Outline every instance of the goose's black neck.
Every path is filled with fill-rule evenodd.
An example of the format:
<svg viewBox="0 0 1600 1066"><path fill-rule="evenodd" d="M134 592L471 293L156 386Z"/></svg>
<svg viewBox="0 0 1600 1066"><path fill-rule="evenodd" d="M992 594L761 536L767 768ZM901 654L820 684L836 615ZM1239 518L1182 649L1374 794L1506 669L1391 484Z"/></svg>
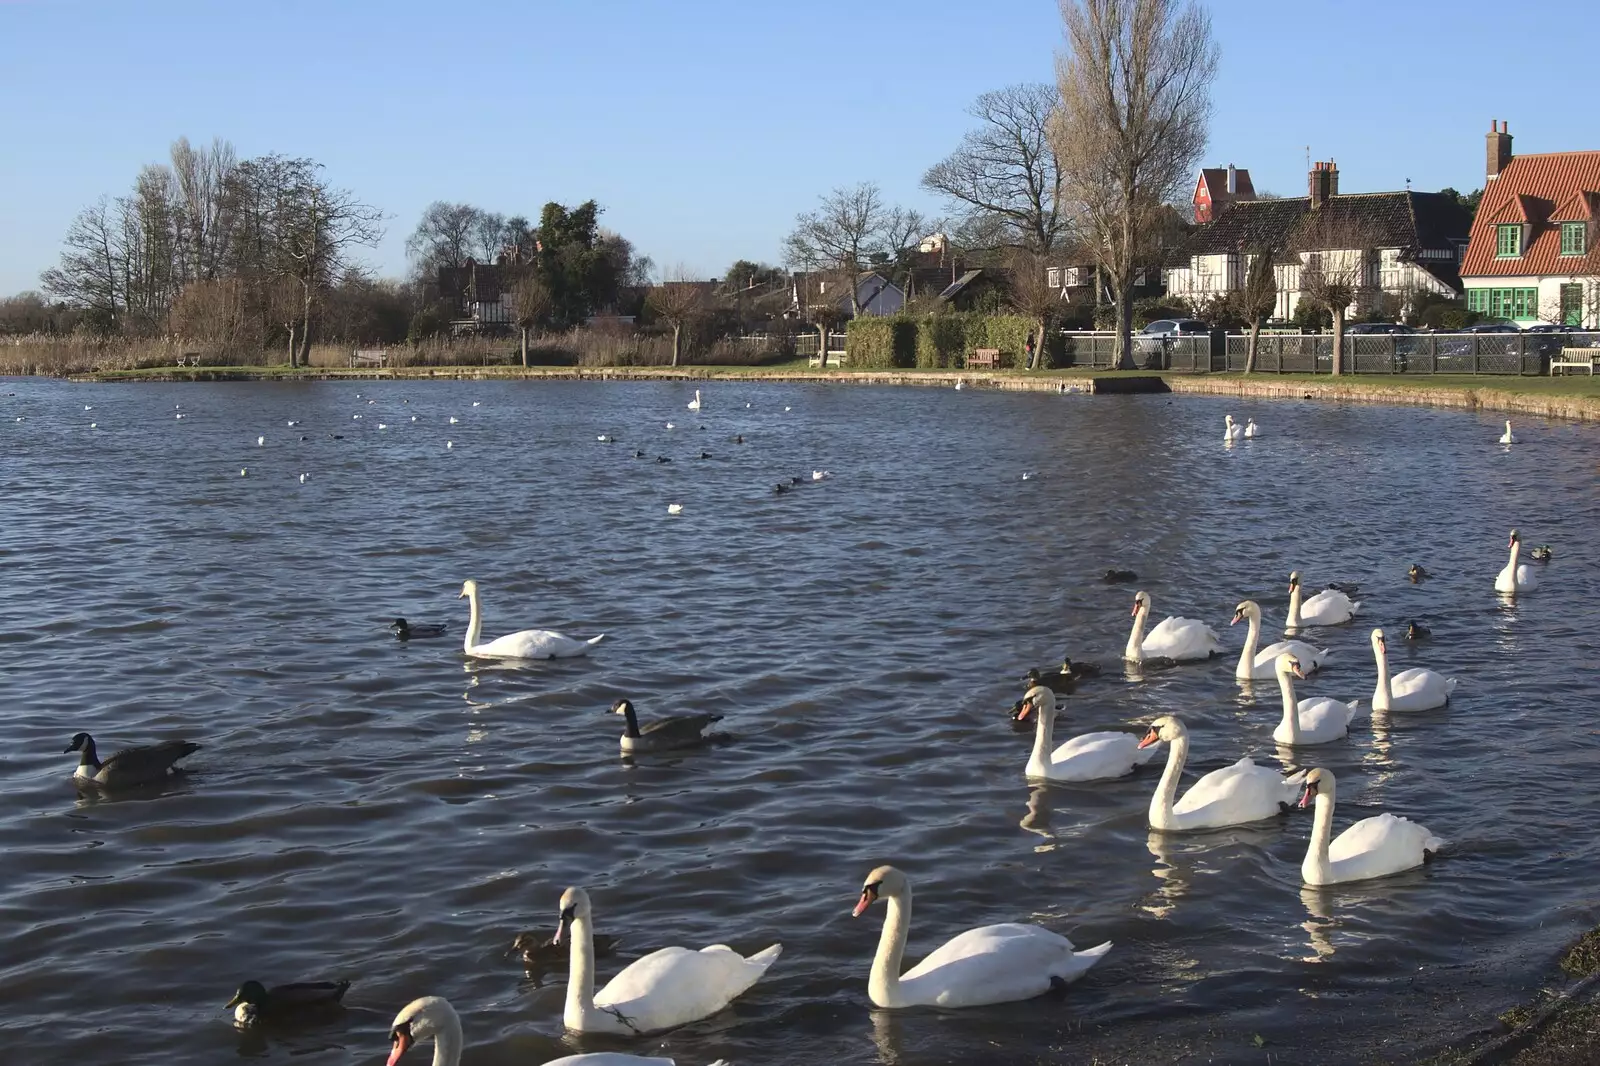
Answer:
<svg viewBox="0 0 1600 1066"><path fill-rule="evenodd" d="M80 765L89 765L97 772L101 769L102 765L97 756L95 743L92 737L86 737L81 752Z"/></svg>
<svg viewBox="0 0 1600 1066"><path fill-rule="evenodd" d="M637 738L641 735L635 710L630 700L622 700L620 706L621 712L625 715L626 725L626 735L632 738Z"/></svg>

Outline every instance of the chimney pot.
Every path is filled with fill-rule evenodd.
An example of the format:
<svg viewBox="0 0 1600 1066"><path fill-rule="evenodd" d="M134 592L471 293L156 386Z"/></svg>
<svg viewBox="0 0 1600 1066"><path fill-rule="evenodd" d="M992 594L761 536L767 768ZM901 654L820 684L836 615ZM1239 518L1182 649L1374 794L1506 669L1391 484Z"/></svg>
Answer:
<svg viewBox="0 0 1600 1066"><path fill-rule="evenodd" d="M1512 138L1508 131L1509 121L1492 120L1492 128L1486 139L1486 179L1492 181L1502 172L1512 159Z"/></svg>

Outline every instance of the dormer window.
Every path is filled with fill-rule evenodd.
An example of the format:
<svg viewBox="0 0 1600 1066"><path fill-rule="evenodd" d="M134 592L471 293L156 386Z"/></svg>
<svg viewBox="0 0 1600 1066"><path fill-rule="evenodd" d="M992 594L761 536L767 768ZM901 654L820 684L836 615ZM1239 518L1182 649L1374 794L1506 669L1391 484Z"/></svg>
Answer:
<svg viewBox="0 0 1600 1066"><path fill-rule="evenodd" d="M1496 258L1519 258L1522 254L1522 235L1523 227L1519 224L1497 225L1497 243Z"/></svg>
<svg viewBox="0 0 1600 1066"><path fill-rule="evenodd" d="M1561 256L1581 256L1587 254L1587 228L1584 222L1562 222L1561 227Z"/></svg>

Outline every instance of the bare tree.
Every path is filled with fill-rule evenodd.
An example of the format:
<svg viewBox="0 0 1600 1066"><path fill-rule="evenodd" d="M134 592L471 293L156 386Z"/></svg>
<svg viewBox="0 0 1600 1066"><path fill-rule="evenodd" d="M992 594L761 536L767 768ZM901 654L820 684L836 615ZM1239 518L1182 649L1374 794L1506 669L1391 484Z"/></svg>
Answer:
<svg viewBox="0 0 1600 1066"><path fill-rule="evenodd" d="M440 267L462 267L473 254L478 241L480 225L486 212L470 204L435 201L426 208L416 228L407 240L406 249L424 278L431 275Z"/></svg>
<svg viewBox="0 0 1600 1066"><path fill-rule="evenodd" d="M872 258L881 258L889 279L904 287L915 254L924 238L943 224L927 218L917 211L896 206L885 210L879 234L879 247Z"/></svg>
<svg viewBox="0 0 1600 1066"><path fill-rule="evenodd" d="M472 241L475 258L480 262L494 263L507 248L507 217L497 213L484 211L479 214L472 227Z"/></svg>
<svg viewBox="0 0 1600 1066"><path fill-rule="evenodd" d="M1037 339L1033 357L1024 368L1031 370L1042 360L1050 325L1061 310L1061 289L1048 287L1047 280L1048 259L1045 254L1019 249L1012 253L1008 260L1011 276L1007 302L1019 314L1035 321L1034 335Z"/></svg>
<svg viewBox="0 0 1600 1066"><path fill-rule="evenodd" d="M122 226L118 223L116 210L108 198L103 197L96 204L80 212L69 227L59 266L45 270L40 278L45 291L63 300L87 308L92 322L102 330L113 331L120 326L125 304L123 282L126 257Z"/></svg>
<svg viewBox="0 0 1600 1066"><path fill-rule="evenodd" d="M1345 321L1351 306L1370 299L1377 291L1378 256L1375 248L1381 239L1364 223L1327 205L1307 211L1291 235L1289 248L1300 258L1299 284L1300 298L1328 311L1333 323L1332 374L1344 373L1343 342Z"/></svg>
<svg viewBox="0 0 1600 1066"><path fill-rule="evenodd" d="M1209 16L1192 0L1059 0L1067 39L1057 67L1061 103L1051 132L1062 174L1062 190L1111 289L1116 311L1119 366L1132 368L1132 291L1140 261L1150 253L1149 234L1165 201L1175 198L1192 177L1207 140L1210 111L1210 89L1218 64Z"/></svg>
<svg viewBox="0 0 1600 1066"><path fill-rule="evenodd" d="M181 137L170 147L171 166L178 198L178 213L182 221L183 262L179 273L184 282L215 279L222 270L230 236L231 212L227 209L226 192L231 176L238 163L233 145L217 137L209 148L193 148L185 137Z"/></svg>
<svg viewBox="0 0 1600 1066"><path fill-rule="evenodd" d="M863 183L852 187L839 187L822 197L818 210L797 215L795 228L785 240L785 258L791 266L810 271L840 270L849 280L851 313L856 316L860 311L856 280L873 252L883 250L882 233L888 212L876 183Z"/></svg>
<svg viewBox="0 0 1600 1066"><path fill-rule="evenodd" d="M514 290L516 321L520 331L521 362L523 367L528 367L528 343L530 332L547 324L554 306L553 300L547 286L533 272L529 272L516 283Z"/></svg>
<svg viewBox="0 0 1600 1066"><path fill-rule="evenodd" d="M672 269L662 283L652 288L648 297L648 302L653 311L671 326L673 333L671 366L678 367L683 351L683 331L706 311L709 283L690 278L689 271L680 266Z"/></svg>
<svg viewBox="0 0 1600 1066"><path fill-rule="evenodd" d="M1244 373L1253 373L1256 368L1260 330L1263 322L1275 310L1277 299L1276 268L1275 260L1278 250L1270 242L1256 246L1248 252L1248 263L1244 283L1237 296L1238 309L1250 324L1249 345Z"/></svg>
<svg viewBox="0 0 1600 1066"><path fill-rule="evenodd" d="M1068 229L1061 204L1062 176L1057 152L1051 137L1051 120L1061 101L1053 85L1029 82L981 94L968 111L982 125L968 132L953 153L929 169L921 181L924 188L945 197L971 217L973 225L992 235L993 242L1047 256Z"/></svg>

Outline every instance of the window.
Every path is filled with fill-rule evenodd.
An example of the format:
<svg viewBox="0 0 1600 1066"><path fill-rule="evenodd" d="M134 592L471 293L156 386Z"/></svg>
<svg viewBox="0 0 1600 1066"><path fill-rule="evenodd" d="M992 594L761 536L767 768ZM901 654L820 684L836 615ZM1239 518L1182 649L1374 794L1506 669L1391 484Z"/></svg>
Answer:
<svg viewBox="0 0 1600 1066"><path fill-rule="evenodd" d="M1534 320L1538 319L1538 289L1529 287L1512 288L1488 288L1470 289L1466 292L1468 309L1489 318L1515 320Z"/></svg>
<svg viewBox="0 0 1600 1066"><path fill-rule="evenodd" d="M1497 249L1496 254L1498 258L1513 258L1520 257L1522 253L1522 225L1498 225L1497 230Z"/></svg>
<svg viewBox="0 0 1600 1066"><path fill-rule="evenodd" d="M1586 254L1587 250L1586 231L1586 224L1582 222L1564 222L1561 226L1561 256L1577 256Z"/></svg>
<svg viewBox="0 0 1600 1066"><path fill-rule="evenodd" d="M1568 326L1581 326L1583 322L1583 306L1584 286L1580 283L1560 285L1561 322Z"/></svg>
<svg viewBox="0 0 1600 1066"><path fill-rule="evenodd" d="M1047 284L1049 288L1054 289L1061 287L1061 272L1059 268L1049 268L1047 271Z"/></svg>

